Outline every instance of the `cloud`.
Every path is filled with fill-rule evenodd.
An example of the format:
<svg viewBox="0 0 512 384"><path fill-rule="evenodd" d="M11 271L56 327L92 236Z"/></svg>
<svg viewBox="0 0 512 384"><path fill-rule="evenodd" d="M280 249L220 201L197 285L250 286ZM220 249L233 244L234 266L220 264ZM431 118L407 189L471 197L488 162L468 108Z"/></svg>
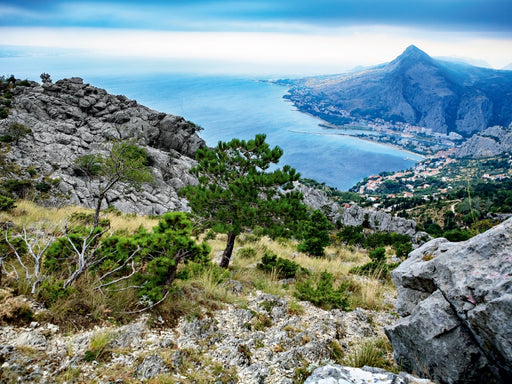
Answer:
<svg viewBox="0 0 512 384"><path fill-rule="evenodd" d="M259 31L263 28L268 31L268 26L285 24L298 25L303 24L319 27L344 27L354 25L377 25L419 27L456 31L466 31L497 32L511 36L512 32L512 24L509 19L512 12L512 2L508 0L316 0L226 0L122 1L118 0L102 1L95 0L81 1L34 1L18 0L15 7L11 2L0 2L0 13L3 25L42 26L78 26L167 30L242 31ZM6 17L14 11L23 17ZM9 13L2 13L2 7L11 9Z"/></svg>
<svg viewBox="0 0 512 384"><path fill-rule="evenodd" d="M401 53L406 46L414 44L433 56L448 56L471 57L484 60L499 69L511 62L512 40L482 38L477 35L470 37L464 34L452 33L448 39L446 33L432 33L427 31L377 26L331 29L328 33L234 32L144 31L133 29L76 28L26 28L0 27L0 45L19 46L34 46L58 49L78 49L92 56L113 57L131 57L173 60L217 61L230 62L239 65L246 64L252 67L277 67L284 69L288 68L288 72L311 70L315 72L342 71L360 65L367 66L389 61Z"/></svg>

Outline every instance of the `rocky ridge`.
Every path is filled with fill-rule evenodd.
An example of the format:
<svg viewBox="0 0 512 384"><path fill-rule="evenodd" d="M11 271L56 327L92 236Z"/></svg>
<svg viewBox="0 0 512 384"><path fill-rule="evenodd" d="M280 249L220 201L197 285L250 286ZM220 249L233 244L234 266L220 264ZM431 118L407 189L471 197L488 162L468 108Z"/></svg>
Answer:
<svg viewBox="0 0 512 384"><path fill-rule="evenodd" d="M460 158L464 157L479 158L495 156L505 152L512 151L512 124L508 128L497 126L490 127L483 131L473 136L461 145L462 146L455 151L455 156Z"/></svg>
<svg viewBox="0 0 512 384"><path fill-rule="evenodd" d="M188 172L195 162L194 157L196 149L206 146L204 142L196 133L197 127L180 117L152 110L121 95L115 96L102 89L84 83L81 78L74 77L52 83L47 81L41 85L32 81L29 86L16 86L8 119L0 120L0 131L5 132L13 122L20 123L30 129L31 133L21 138L7 155L7 159L22 167L33 167L40 176L61 180L58 187L63 197L52 204L66 203L92 207L93 201L90 195L91 186L83 179L75 175L72 164L75 158L82 155L102 152L106 141L114 139L133 139L148 152L155 182L144 186L142 191L135 193L124 193L122 184L108 196L108 203L122 211L143 214L161 214L167 211L186 209L186 202L177 196L177 190L184 185L195 182Z"/></svg>
<svg viewBox="0 0 512 384"><path fill-rule="evenodd" d="M434 239L409 254L409 258L391 273L398 291L397 312L403 317L395 324L385 329L393 345L395 358L406 370L441 383L464 383L471 382L504 383L512 376L512 273L512 218L483 233L463 242L451 243L444 239Z"/></svg>
<svg viewBox="0 0 512 384"><path fill-rule="evenodd" d="M430 236L424 232L416 231L416 221L397 217L385 212L372 209L363 208L355 204L347 204L342 206L328 197L324 191L303 185L297 185L297 187L304 196L304 203L313 208L322 210L330 220L334 223L338 222L345 226L358 226L367 223L369 228L376 231L387 232L394 232L410 236L415 244L420 244L424 242L424 239L430 239Z"/></svg>

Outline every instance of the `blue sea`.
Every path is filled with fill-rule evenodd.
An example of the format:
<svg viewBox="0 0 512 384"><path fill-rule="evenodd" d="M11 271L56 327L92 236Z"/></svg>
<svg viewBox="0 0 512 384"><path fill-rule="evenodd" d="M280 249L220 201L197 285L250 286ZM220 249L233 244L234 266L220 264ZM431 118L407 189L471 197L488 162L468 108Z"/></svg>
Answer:
<svg viewBox="0 0 512 384"><path fill-rule="evenodd" d="M342 190L346 190L365 177L385 171L393 171L411 168L416 162L411 154L386 146L332 133L319 126L322 121L314 117L297 111L293 104L282 98L288 88L252 78L211 75L170 74L161 75L140 75L135 78L125 76L91 77L84 80L113 93L125 95L153 109L182 116L203 128L199 135L211 146L215 146L219 140L228 141L234 138L249 139L262 132L267 135L267 142L272 146L280 146L284 151L280 165L289 164L298 170L303 177L311 178Z"/></svg>
<svg viewBox="0 0 512 384"><path fill-rule="evenodd" d="M115 94L122 94L156 110L181 116L204 128L199 134L210 146L215 146L219 140L228 141L234 138L249 139L260 133L266 134L268 143L272 146L279 146L285 151L279 165L289 164L298 170L303 177L310 178L345 191L365 177L385 171L395 171L412 167L420 158L394 148L333 133L320 127L321 120L300 112L282 96L288 91L286 87L266 82L266 77L243 75L234 76L163 71L144 74L144 66L133 69L113 65L108 68L94 62L93 57L80 63L51 60L29 60L19 57L4 57L0 56L0 66L4 74L38 81L40 72L50 72L54 81L63 77L80 76L86 82Z"/></svg>

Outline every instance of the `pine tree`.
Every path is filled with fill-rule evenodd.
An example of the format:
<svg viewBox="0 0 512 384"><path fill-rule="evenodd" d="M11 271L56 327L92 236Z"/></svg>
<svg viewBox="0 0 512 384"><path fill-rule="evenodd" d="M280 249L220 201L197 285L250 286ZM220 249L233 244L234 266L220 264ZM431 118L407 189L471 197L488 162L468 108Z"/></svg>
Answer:
<svg viewBox="0 0 512 384"><path fill-rule="evenodd" d="M283 153L282 149L278 147L271 149L265 141L266 135L258 134L250 141L234 139L229 142L219 142L217 147L210 149L199 149L196 156L198 163L191 171L198 179L198 185L184 187L180 193L187 198L193 214L200 218L205 226L219 233L226 233L228 237L220 266L224 268L228 268L236 238L242 231L259 226L268 234L278 236L289 236L296 228L297 221L307 216L306 208L301 201L302 195L293 189L293 184L301 175L288 165L268 172L270 164L277 164Z"/></svg>

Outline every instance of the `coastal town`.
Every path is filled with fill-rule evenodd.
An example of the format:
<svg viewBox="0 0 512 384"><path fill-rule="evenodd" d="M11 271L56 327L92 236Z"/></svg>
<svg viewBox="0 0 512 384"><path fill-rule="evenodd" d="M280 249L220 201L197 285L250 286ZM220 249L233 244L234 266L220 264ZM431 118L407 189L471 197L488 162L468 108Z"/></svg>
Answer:
<svg viewBox="0 0 512 384"><path fill-rule="evenodd" d="M356 192L365 197L370 201L377 202L381 197L392 198L398 197L411 198L418 195L428 199L432 196L444 199L451 190L463 188L470 183L475 183L479 181L501 181L512 177L512 155L506 154L483 159L458 159L453 156L453 150L438 152L435 156L422 161L409 170L394 172L382 172L377 175L371 175L353 187L351 191Z"/></svg>

